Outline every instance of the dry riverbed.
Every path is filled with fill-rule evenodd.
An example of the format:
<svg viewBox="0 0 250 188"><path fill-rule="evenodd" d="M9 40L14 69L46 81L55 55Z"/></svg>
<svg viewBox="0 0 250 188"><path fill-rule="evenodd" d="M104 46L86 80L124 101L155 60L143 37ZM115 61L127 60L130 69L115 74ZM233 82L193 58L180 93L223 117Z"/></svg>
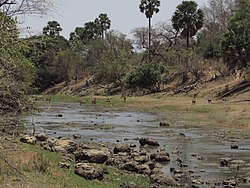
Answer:
<svg viewBox="0 0 250 188"><path fill-rule="evenodd" d="M91 98L75 99L69 103L61 102L56 98L52 99L52 104L42 104L40 110L23 118L30 132L35 128L36 133L47 132L49 139L60 138L71 140L77 144L84 143L88 143L88 148L91 143L98 144L87 149L96 149L108 151L110 160L104 162L109 165L117 166L120 170L116 172L117 180L112 180L111 183L115 188L119 184L124 187L128 187L131 184L140 187L149 187L149 177L152 183L159 181L162 176L175 179L175 182L183 187L193 185L199 187L224 187L224 185L232 186L245 187L249 186L248 180L250 168L249 125L249 111L247 107L247 102L223 101L212 101L212 104L208 104L207 100L200 98L196 99L196 105L191 105L192 97L169 97L157 96L128 98L125 104L120 97L112 97L110 102L106 102L107 97L97 97L97 103L95 106L90 104ZM132 171L132 177L137 174L145 176L146 179L140 182L139 178L134 181L130 180L126 173ZM150 147L150 144L141 144L141 138L151 139L159 144ZM175 185L170 178L162 180L166 185L171 183ZM53 144L47 145L42 146L48 150L53 150ZM98 180L100 184L105 182L107 177L104 170L104 180ZM85 100L85 106L79 106L79 101ZM122 149L119 152L115 153L114 147ZM123 176L128 178L123 180L119 180ZM97 187L94 183L88 187ZM79 166L81 170L87 166ZM108 166L108 171L114 171L114 169L110 170ZM84 147L86 151L86 144Z"/></svg>

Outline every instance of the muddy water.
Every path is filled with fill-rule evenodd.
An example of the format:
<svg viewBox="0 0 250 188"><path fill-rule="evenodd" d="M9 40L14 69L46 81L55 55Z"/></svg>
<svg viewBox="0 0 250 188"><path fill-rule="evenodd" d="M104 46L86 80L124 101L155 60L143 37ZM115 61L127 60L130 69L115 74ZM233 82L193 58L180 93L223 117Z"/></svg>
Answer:
<svg viewBox="0 0 250 188"><path fill-rule="evenodd" d="M119 111L95 107L81 107L77 104L71 103L67 104L59 103L54 103L50 106L41 107L42 110L24 118L29 128L32 121L36 127L36 132L46 131L52 136L61 136L71 138L73 134L81 134L81 141L86 142L95 141L93 142L128 143L134 143L139 147L138 138L143 137L148 137L156 139L160 143L160 147L166 149L170 154L171 162L163 165L162 171L167 174L171 174L170 169L172 167L179 169L181 168L177 165L176 159L180 158L188 167L184 169L185 177L181 182L188 183L191 176L197 179L203 179L213 184L228 178L237 176L241 180L246 177L250 177L250 141L244 141L238 140L239 149L232 150L230 146L231 142L221 141L217 138L207 134L196 128L187 129L179 123L168 127L160 127L158 117L153 114L135 112ZM220 167L220 161L224 158L229 159L229 167ZM238 187L250 187L250 184L239 183ZM153 152L158 149L150 146L148 149ZM56 117L61 113L63 117ZM219 185L213 187L220 187ZM179 153L175 151L180 151Z"/></svg>

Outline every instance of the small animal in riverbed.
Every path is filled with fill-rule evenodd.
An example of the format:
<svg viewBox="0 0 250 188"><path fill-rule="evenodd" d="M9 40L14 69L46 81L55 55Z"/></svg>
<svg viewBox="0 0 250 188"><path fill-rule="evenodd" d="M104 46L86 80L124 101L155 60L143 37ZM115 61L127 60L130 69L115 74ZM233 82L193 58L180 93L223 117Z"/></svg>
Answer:
<svg viewBox="0 0 250 188"><path fill-rule="evenodd" d="M124 102L126 102L126 96L123 97Z"/></svg>
<svg viewBox="0 0 250 188"><path fill-rule="evenodd" d="M50 103L51 101L51 97L47 97L46 99L45 97L45 102L46 102Z"/></svg>
<svg viewBox="0 0 250 188"><path fill-rule="evenodd" d="M212 99L209 98L208 100L208 104L211 104L212 100Z"/></svg>
<svg viewBox="0 0 250 188"><path fill-rule="evenodd" d="M122 94L123 102L127 102L126 101L127 97L126 99L126 94L124 93Z"/></svg>
<svg viewBox="0 0 250 188"><path fill-rule="evenodd" d="M106 102L109 103L111 102L111 99L109 98L107 98Z"/></svg>
<svg viewBox="0 0 250 188"><path fill-rule="evenodd" d="M198 95L198 93L194 93L193 96L194 100Z"/></svg>
<svg viewBox="0 0 250 188"><path fill-rule="evenodd" d="M192 105L195 105L196 104L196 100L194 99L192 99Z"/></svg>
<svg viewBox="0 0 250 188"><path fill-rule="evenodd" d="M80 100L79 105L82 106L86 104L86 101L81 101Z"/></svg>
<svg viewBox="0 0 250 188"><path fill-rule="evenodd" d="M96 98L92 98L94 99L91 101L91 104L96 105Z"/></svg>

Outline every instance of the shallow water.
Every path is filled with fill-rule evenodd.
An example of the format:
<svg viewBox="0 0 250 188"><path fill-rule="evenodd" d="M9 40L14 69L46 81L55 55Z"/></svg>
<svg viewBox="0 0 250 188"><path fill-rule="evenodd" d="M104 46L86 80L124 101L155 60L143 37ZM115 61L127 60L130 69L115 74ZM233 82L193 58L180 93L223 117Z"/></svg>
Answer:
<svg viewBox="0 0 250 188"><path fill-rule="evenodd" d="M85 142L94 141L115 143L119 142L124 143L134 143L139 147L137 138L144 137L148 137L156 139L160 144L160 148L164 148L169 152L171 159L171 163L163 165L162 171L167 174L171 174L169 168L174 167L180 169L177 164L176 159L181 158L188 167L183 169L185 174L185 178L184 182L189 180L191 175L197 179L204 179L212 184L203 187L211 187L213 183L220 182L224 179L231 177L236 176L241 180L246 177L250 177L250 141L237 141L240 147L236 150L231 149L230 142L223 142L214 137L203 132L199 128L184 129L180 122L179 125L172 125L169 127L160 127L158 118L155 114L123 111L119 111L96 107L81 107L75 103L54 103L50 106L44 106L42 110L24 118L29 128L32 121L36 126L36 131L40 132L45 130L50 136L62 136L72 138L73 134L81 134L81 141ZM220 162L222 158L230 158L229 167L220 167ZM250 187L250 184L241 184L237 187ZM173 154L177 147L181 154ZM153 152L158 149L154 147L148 147ZM59 114L62 114L62 117L55 117ZM191 170L192 173L186 172ZM236 166L239 166L238 171ZM219 185L213 187L220 187Z"/></svg>

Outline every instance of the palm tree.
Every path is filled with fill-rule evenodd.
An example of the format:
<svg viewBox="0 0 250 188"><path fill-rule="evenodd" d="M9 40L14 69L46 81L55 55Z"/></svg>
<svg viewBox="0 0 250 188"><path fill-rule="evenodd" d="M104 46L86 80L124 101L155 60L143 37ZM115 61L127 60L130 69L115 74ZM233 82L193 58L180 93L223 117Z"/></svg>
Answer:
<svg viewBox="0 0 250 188"><path fill-rule="evenodd" d="M95 40L98 36L101 36L101 32L102 32L99 24L97 20L97 19L93 22L89 22L85 23L84 30L85 30L84 33L89 40L91 39Z"/></svg>
<svg viewBox="0 0 250 188"><path fill-rule="evenodd" d="M47 24L47 26L43 28L43 34L53 36L59 36L60 31L62 31L62 28L61 28L59 23L56 21L49 21Z"/></svg>
<svg viewBox="0 0 250 188"><path fill-rule="evenodd" d="M102 33L102 39L104 39L104 34L106 30L110 29L111 25L111 21L108 17L107 14L101 13L98 18L98 19Z"/></svg>
<svg viewBox="0 0 250 188"><path fill-rule="evenodd" d="M160 7L160 0L141 0L141 2L139 6L140 12L145 13L146 17L149 21L149 36L148 53L148 60L150 63L150 54L151 38L151 20L154 13L158 13L159 12L159 8L157 7Z"/></svg>
<svg viewBox="0 0 250 188"><path fill-rule="evenodd" d="M172 21L172 24L175 30L181 33L181 36L186 37L186 44L187 50L189 47L189 41L190 37L192 37L196 34L198 30L202 28L203 24L204 13L203 12L201 9L197 9L198 4L194 1L184 1L179 5L177 6L177 10L175 11L171 21Z"/></svg>

